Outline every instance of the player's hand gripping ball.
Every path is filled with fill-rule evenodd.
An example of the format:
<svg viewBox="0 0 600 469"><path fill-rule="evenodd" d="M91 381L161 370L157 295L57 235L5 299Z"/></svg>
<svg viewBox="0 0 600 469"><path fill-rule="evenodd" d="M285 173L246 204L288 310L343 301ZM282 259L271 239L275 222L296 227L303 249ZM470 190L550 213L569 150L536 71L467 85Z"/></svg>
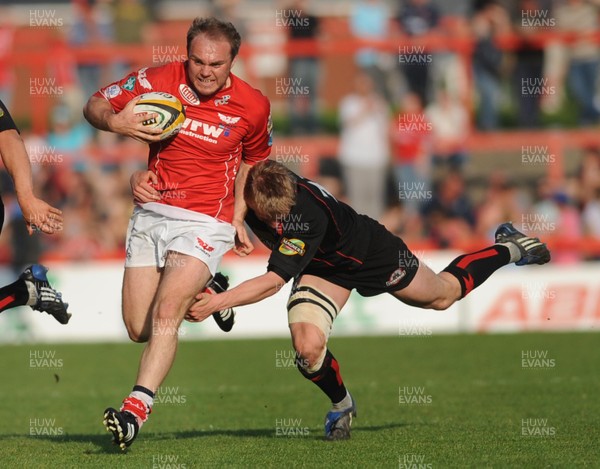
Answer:
<svg viewBox="0 0 600 469"><path fill-rule="evenodd" d="M146 120L142 124L151 128L158 128L162 130L162 134L160 134L160 139L164 140L173 136L178 132L185 120L185 112L182 103L174 96L165 92L149 92L139 96L139 100L135 106L135 114L154 113L157 115Z"/></svg>

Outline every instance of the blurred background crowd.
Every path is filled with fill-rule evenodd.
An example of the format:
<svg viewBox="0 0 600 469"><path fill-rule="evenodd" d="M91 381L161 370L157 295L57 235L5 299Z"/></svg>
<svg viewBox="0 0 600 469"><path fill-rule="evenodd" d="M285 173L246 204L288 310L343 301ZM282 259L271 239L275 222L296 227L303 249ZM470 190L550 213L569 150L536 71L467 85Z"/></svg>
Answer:
<svg viewBox="0 0 600 469"><path fill-rule="evenodd" d="M81 108L91 93L135 69L185 59L185 34L193 16L214 15L233 22L243 36L243 46L234 71L271 98L275 132L272 158L319 182L339 198L380 221L417 249L442 248L470 249L491 242L496 225L511 219L517 227L548 239L557 261L570 262L600 257L600 140L596 132L600 115L598 64L600 57L599 0L375 0L289 1L267 0L164 1L122 0L76 0L59 2L4 2L0 10L0 96L19 124L29 150L37 194L64 211L65 227L57 237L26 237L8 177L4 173L1 185L7 213L7 231L0 239L0 261L21 264L40 258L80 260L123 257L125 232L132 207L129 175L145 165L147 148L140 143L93 130L82 118Z"/></svg>

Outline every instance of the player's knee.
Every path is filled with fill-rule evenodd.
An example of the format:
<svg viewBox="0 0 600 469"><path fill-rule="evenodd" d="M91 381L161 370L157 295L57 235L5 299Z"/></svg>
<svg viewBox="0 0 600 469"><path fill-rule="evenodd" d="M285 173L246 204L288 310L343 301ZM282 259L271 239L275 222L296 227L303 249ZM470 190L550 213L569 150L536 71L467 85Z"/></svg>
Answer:
<svg viewBox="0 0 600 469"><path fill-rule="evenodd" d="M437 297L431 304L431 308L440 311L447 309L455 303L461 296L461 291L460 284L455 277L447 277L443 273L438 275L438 278L440 282L440 289Z"/></svg>
<svg viewBox="0 0 600 469"><path fill-rule="evenodd" d="M294 347L298 356L298 365L307 370L312 370L315 368L319 368L325 351L325 344L315 340L299 340L294 342Z"/></svg>
<svg viewBox="0 0 600 469"><path fill-rule="evenodd" d="M154 305L152 313L153 321L154 323L161 322L171 322L180 316L179 312L182 307L180 301L174 298L164 298L162 299L157 299Z"/></svg>
<svg viewBox="0 0 600 469"><path fill-rule="evenodd" d="M298 365L305 370L312 371L319 368L325 354L326 348L326 341L324 336L320 330L314 325L309 323L296 323L292 325L292 338L293 346L297 354Z"/></svg>
<svg viewBox="0 0 600 469"><path fill-rule="evenodd" d="M451 306L461 297L461 291L460 284L454 277L448 278L442 274L437 276L438 281L437 290L437 297L426 307L439 311L448 309Z"/></svg>
<svg viewBox="0 0 600 469"><path fill-rule="evenodd" d="M449 297L441 297L431 302L428 306L429 310L430 309L441 311L447 309L454 304L455 301L456 300L452 298L448 296Z"/></svg>
<svg viewBox="0 0 600 469"><path fill-rule="evenodd" d="M333 319L338 315L338 310L333 301L324 293L315 288L304 285L291 295L288 304L288 319L292 335L293 344L298 356L298 365L305 371L312 372L320 368L325 355L327 339L331 330Z"/></svg>
<svg viewBox="0 0 600 469"><path fill-rule="evenodd" d="M182 314L180 314L181 305L179 302L167 299L162 301L157 301L153 310L151 326L151 334L159 336L174 335L178 335L179 331L179 327L182 321Z"/></svg>
<svg viewBox="0 0 600 469"><path fill-rule="evenodd" d="M139 343L147 342L149 338L149 331L147 326L144 322L129 320L126 318L124 318L124 323L130 340L134 342Z"/></svg>
<svg viewBox="0 0 600 469"><path fill-rule="evenodd" d="M127 329L128 335L131 341L135 342L136 343L144 343L148 341L149 337L150 334L146 331L138 329L128 328Z"/></svg>

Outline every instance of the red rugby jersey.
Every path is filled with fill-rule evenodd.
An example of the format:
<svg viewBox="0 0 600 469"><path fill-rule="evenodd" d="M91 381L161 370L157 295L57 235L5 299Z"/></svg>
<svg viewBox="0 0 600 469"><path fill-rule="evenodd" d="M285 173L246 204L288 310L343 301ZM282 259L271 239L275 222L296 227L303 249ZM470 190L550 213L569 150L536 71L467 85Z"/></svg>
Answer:
<svg viewBox="0 0 600 469"><path fill-rule="evenodd" d="M167 92L179 98L185 108L186 119L177 136L150 145L148 168L158 176L159 183L156 189L161 191L163 204L178 207L208 215L223 221L231 222L233 216L234 198L234 181L241 161L251 165L267 158L270 154L272 126L269 101L262 93L231 73L231 84L209 97L198 96L188 82L186 70L187 62L175 62L156 67L143 68L100 90L94 95L107 99L117 113L121 111L130 100L141 94L152 91Z"/></svg>

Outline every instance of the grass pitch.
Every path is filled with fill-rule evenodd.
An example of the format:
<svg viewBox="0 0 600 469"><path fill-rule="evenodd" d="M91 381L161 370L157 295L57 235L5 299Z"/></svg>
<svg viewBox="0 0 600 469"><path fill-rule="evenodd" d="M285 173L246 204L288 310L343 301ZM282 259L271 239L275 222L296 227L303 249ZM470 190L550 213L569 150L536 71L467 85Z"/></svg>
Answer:
<svg viewBox="0 0 600 469"><path fill-rule="evenodd" d="M330 348L341 364L343 377L358 403L358 414L350 441L324 442L322 423L329 404L323 394L292 367L290 340L266 340L181 343L174 368L161 389L153 414L133 446L125 454L112 444L101 423L104 407L117 406L132 386L142 345L126 344L0 346L0 467L83 468L306 467L436 468L441 467L599 467L600 390L600 335L576 334L469 335L331 339Z"/></svg>

